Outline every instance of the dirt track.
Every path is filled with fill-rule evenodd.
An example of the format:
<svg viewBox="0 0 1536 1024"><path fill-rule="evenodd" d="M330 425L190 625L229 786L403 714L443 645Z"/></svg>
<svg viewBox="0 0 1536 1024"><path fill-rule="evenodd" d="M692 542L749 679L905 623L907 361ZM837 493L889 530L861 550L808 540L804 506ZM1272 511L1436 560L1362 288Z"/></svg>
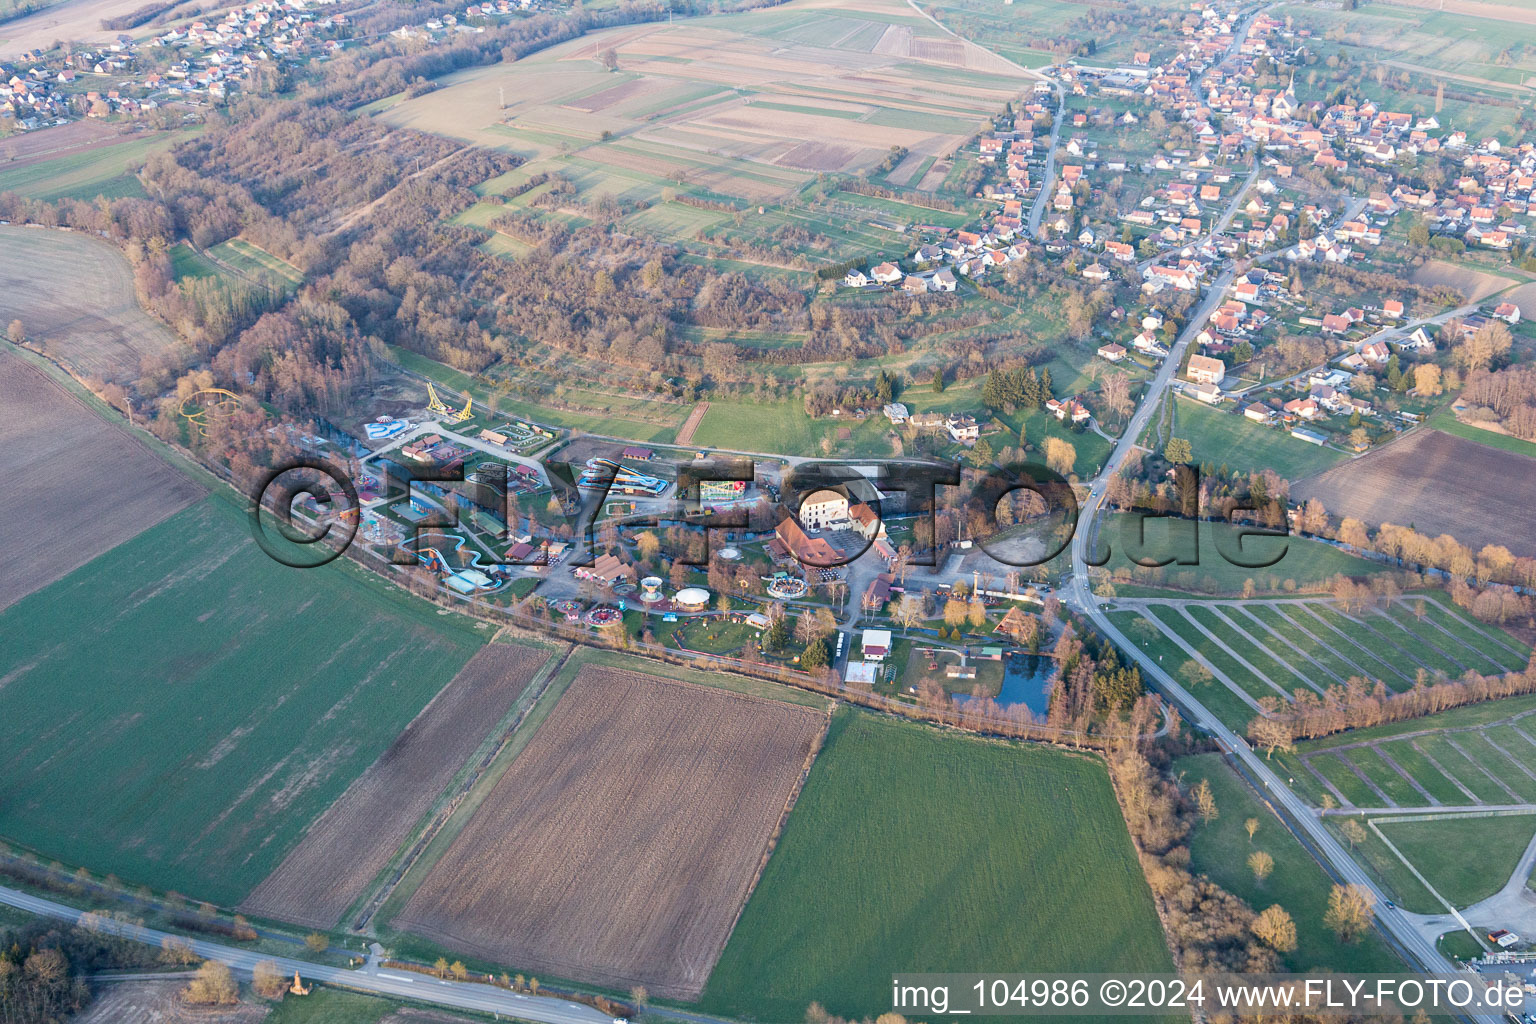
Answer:
<svg viewBox="0 0 1536 1024"><path fill-rule="evenodd" d="M330 930L379 874L427 811L548 659L548 651L510 644L490 644L477 653L370 768L315 822L303 840L240 906L244 912Z"/></svg>
<svg viewBox="0 0 1536 1024"><path fill-rule="evenodd" d="M685 445L691 444L693 436L708 410L710 404L706 401L701 401L694 406L689 415L680 428L676 438L676 444Z"/></svg>
<svg viewBox="0 0 1536 1024"><path fill-rule="evenodd" d="M0 491L0 551L7 553L0 565L0 610L39 589L199 499L205 490L168 466L125 431L105 421L43 373L9 350L0 349L0 470L6 484Z"/></svg>
<svg viewBox="0 0 1536 1024"><path fill-rule="evenodd" d="M808 709L612 668L586 666L393 924L449 947L512 967L622 988L644 983L654 996L696 998L716 961L826 724L825 715Z"/></svg>

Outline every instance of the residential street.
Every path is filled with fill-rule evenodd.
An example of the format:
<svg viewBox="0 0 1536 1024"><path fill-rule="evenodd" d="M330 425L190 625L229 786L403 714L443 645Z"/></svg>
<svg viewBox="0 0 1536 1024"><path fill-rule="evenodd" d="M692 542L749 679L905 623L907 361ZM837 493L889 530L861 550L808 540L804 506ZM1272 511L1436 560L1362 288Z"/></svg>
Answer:
<svg viewBox="0 0 1536 1024"><path fill-rule="evenodd" d="M1377 922L1425 971L1447 974L1455 969L1415 920L1392 906L1373 880L1329 832L1313 808L1300 799L1245 740L1207 711L1165 668L1122 633L1108 617L1090 587L1087 558L1095 535L1096 518L1102 509L1108 481L1126 459L1168 387L1185 349L1223 298L1236 273L1231 266L1215 280L1151 382L1136 413L1099 474L1092 480L1071 545L1072 576L1062 593L1063 600L1075 610L1088 616L1098 630L1130 654L1141 668L1147 681L1174 702L1191 724L1215 737L1299 828L1308 844L1323 858L1334 878L1366 888L1377 897Z"/></svg>

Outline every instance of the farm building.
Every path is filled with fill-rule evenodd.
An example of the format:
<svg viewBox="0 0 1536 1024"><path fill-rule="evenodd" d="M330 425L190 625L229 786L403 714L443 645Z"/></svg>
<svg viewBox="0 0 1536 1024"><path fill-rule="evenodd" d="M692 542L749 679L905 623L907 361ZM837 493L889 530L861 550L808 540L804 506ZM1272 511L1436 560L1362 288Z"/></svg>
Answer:
<svg viewBox="0 0 1536 1024"><path fill-rule="evenodd" d="M1221 400L1221 390L1217 385L1205 382L1188 385L1182 392L1206 404L1215 404Z"/></svg>
<svg viewBox="0 0 1536 1024"><path fill-rule="evenodd" d="M849 507L848 517L853 524L854 529L867 540L871 540L885 532L881 518L866 503L860 502Z"/></svg>
<svg viewBox="0 0 1536 1024"><path fill-rule="evenodd" d="M793 517L786 517L775 530L775 537L768 545L769 554L778 559L790 557L803 563L826 566L836 562L837 554L827 541L821 538L808 538Z"/></svg>
<svg viewBox="0 0 1536 1024"><path fill-rule="evenodd" d="M633 568L613 555L606 553L597 557L592 566L576 569L576 576L594 580L611 585L620 582L635 582L635 572Z"/></svg>

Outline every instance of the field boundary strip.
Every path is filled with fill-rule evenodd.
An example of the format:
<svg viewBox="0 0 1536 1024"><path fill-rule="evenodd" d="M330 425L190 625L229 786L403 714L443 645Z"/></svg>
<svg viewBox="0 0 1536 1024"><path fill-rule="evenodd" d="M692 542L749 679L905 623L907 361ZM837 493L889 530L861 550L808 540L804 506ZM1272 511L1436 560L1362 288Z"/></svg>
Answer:
<svg viewBox="0 0 1536 1024"><path fill-rule="evenodd" d="M512 711L510 724L504 719L492 733L500 735L490 750L485 751L466 776L459 778L447 803L434 809L431 819L392 868L384 869L390 873L382 884L375 881L362 906L355 909L350 907L343 917L354 916L353 930L364 930L429 848L469 795L506 749L577 647L567 643L564 650L550 657L517 700L522 706Z"/></svg>

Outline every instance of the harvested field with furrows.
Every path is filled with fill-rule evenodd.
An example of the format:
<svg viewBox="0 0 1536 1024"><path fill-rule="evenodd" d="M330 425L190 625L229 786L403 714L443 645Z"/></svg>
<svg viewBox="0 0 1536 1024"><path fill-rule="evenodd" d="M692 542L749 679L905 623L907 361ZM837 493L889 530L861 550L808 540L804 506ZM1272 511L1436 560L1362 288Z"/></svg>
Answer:
<svg viewBox="0 0 1536 1024"><path fill-rule="evenodd" d="M0 24L0 58L14 58L31 49L46 50L62 39L82 44L113 41L119 33L102 27L101 20L123 16L144 6L147 0L66 0L19 18Z"/></svg>
<svg viewBox="0 0 1536 1024"><path fill-rule="evenodd" d="M1504 277L1442 261L1431 261L1420 268L1415 268L1409 279L1415 284L1428 287L1443 285L1460 291L1468 302L1476 302L1489 295L1511 286L1514 282Z"/></svg>
<svg viewBox="0 0 1536 1024"><path fill-rule="evenodd" d="M817 142L807 142L796 146L778 158L777 163L799 169L813 171L841 171L855 164L863 151L856 148Z"/></svg>
<svg viewBox="0 0 1536 1024"><path fill-rule="evenodd" d="M1389 0L1389 5L1432 9L1441 12L1526 24L1536 24L1536 10L1529 6L1481 2L1477 0Z"/></svg>
<svg viewBox="0 0 1536 1024"><path fill-rule="evenodd" d="M136 298L132 268L122 254L103 240L78 233L0 226L0 323L20 318L32 343L47 345L47 350L81 376L123 382L139 376L141 359L157 357L177 342L173 332L143 311Z"/></svg>
<svg viewBox="0 0 1536 1024"><path fill-rule="evenodd" d="M0 141L0 165L7 169L46 159L52 159L102 144L124 134L98 118L70 122L64 125L9 136Z"/></svg>
<svg viewBox="0 0 1536 1024"><path fill-rule="evenodd" d="M103 420L53 380L12 352L0 350L0 468L6 483L0 494L0 549L7 553L0 567L0 610L187 506L203 494L203 488L172 469L122 429Z"/></svg>
<svg viewBox="0 0 1536 1024"><path fill-rule="evenodd" d="M1420 429L1386 447L1295 484L1290 492L1296 500L1319 499L1332 515L1354 517L1370 524L1389 523L1414 526L1419 533L1431 536L1447 533L1476 551L1486 544L1504 545L1517 555L1536 556L1536 460L1433 430Z"/></svg>
<svg viewBox="0 0 1536 1024"><path fill-rule="evenodd" d="M383 120L549 161L545 169L578 177L592 165L619 166L757 203L792 193L809 173L864 170L879 163L895 144L922 158L952 154L992 114L1024 93L1029 75L973 44L950 37L897 0L849 0L849 4L793 1L773 9L698 21L627 26L596 32L510 64L449 74L434 91L375 112ZM986 71L935 90L934 67ZM604 71L600 58L608 51L616 53L618 72ZM629 199L662 188L655 182L633 187ZM636 146L653 148L643 166L631 155Z"/></svg>
<svg viewBox="0 0 1536 1024"><path fill-rule="evenodd" d="M240 906L244 912L327 930L335 927L349 906L359 898L492 729L506 714L551 653L547 650L497 642L482 648L351 787L314 824L301 842Z"/></svg>
<svg viewBox="0 0 1536 1024"><path fill-rule="evenodd" d="M600 91L585 97L569 101L566 106L587 112L597 112L631 99L663 90L664 86L660 83L643 79L636 79Z"/></svg>
<svg viewBox="0 0 1536 1024"><path fill-rule="evenodd" d="M927 155L919 152L910 152L887 176L887 180L894 184L906 186L912 184L912 179L922 167L927 159Z"/></svg>
<svg viewBox="0 0 1536 1024"><path fill-rule="evenodd" d="M394 925L456 950L507 965L620 988L644 983L653 995L692 1000L700 994L828 723L825 715L810 709L623 670L589 665L582 668L559 703L409 901Z"/></svg>

